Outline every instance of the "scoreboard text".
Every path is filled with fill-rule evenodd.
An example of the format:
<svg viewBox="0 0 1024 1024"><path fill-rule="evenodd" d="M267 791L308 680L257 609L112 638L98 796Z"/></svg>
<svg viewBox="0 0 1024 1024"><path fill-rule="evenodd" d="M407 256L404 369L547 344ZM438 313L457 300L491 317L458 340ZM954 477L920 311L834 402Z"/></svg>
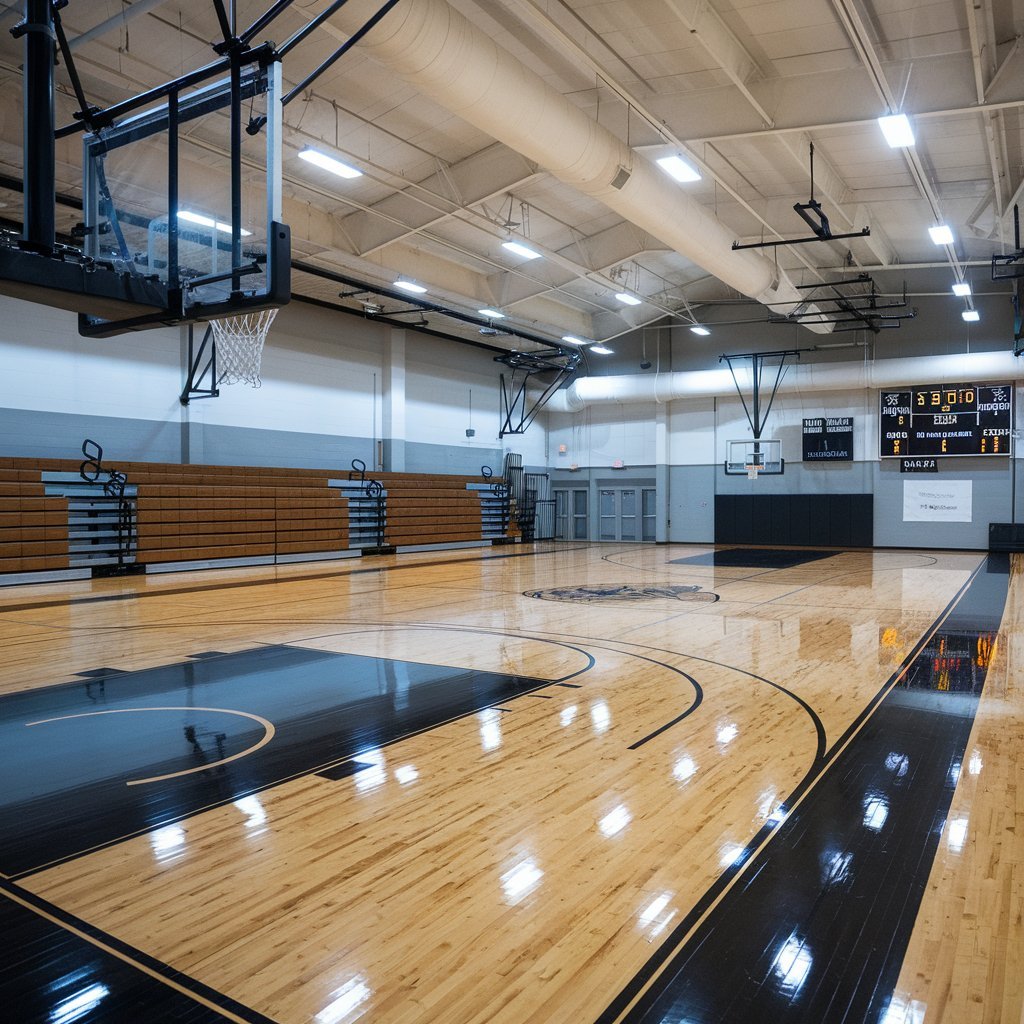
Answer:
<svg viewBox="0 0 1024 1024"><path fill-rule="evenodd" d="M1009 455L1012 424L1012 386L1008 384L983 385L953 384L880 392L880 457L889 457Z"/></svg>

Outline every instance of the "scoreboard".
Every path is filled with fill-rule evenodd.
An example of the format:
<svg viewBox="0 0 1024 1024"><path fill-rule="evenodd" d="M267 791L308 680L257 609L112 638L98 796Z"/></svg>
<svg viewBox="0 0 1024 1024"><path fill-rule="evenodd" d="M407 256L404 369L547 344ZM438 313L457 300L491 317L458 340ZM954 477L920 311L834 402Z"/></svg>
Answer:
<svg viewBox="0 0 1024 1024"><path fill-rule="evenodd" d="M880 457L963 456L1008 456L1010 452L1013 386L1009 384L978 385L970 384L946 384L880 392Z"/></svg>

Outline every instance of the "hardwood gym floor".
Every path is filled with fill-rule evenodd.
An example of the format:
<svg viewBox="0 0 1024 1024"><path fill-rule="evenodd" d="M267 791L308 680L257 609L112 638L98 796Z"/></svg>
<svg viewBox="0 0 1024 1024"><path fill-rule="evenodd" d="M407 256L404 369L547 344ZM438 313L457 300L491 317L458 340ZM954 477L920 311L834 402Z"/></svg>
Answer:
<svg viewBox="0 0 1024 1024"><path fill-rule="evenodd" d="M253 1021L406 1024L780 1021L1019 1022L1024 1006L1024 815L1020 793L1024 705L1013 668L1022 636L1021 585L1007 558L966 552L722 550L693 546L542 545L250 569L0 589L0 915L10 951L0 971L0 1001L21 1021Z"/></svg>

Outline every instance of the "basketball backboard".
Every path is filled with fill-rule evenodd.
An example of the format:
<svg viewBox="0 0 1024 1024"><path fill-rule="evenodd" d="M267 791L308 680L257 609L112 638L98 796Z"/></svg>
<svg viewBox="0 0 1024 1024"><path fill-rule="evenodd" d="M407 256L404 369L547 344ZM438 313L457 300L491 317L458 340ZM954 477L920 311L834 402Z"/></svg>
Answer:
<svg viewBox="0 0 1024 1024"><path fill-rule="evenodd" d="M782 456L781 439L763 438L762 439L736 440L727 441L727 455L724 467L725 475L745 475L752 479L756 479L757 475L782 475L785 464Z"/></svg>
<svg viewBox="0 0 1024 1024"><path fill-rule="evenodd" d="M281 221L281 65L276 59L258 60L214 82L172 88L163 102L83 137L84 252L87 258L161 285L168 298L163 315L117 320L86 314L80 318L81 333L100 337L164 323L187 323L282 305L290 296L290 247L287 227ZM243 103L252 131L235 127Z"/></svg>

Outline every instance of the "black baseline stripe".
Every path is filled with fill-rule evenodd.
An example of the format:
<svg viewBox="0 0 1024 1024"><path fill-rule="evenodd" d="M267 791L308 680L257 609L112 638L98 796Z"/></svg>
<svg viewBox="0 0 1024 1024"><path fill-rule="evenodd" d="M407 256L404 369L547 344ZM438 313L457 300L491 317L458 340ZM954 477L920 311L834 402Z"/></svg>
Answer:
<svg viewBox="0 0 1024 1024"><path fill-rule="evenodd" d="M232 1019L253 1024L274 1024L273 1020L63 910L18 885L0 879L0 917L8 949L0 967L0 989L6 1010L18 1021L86 1020L100 1024L138 1020L139 1007L145 1007L145 1024L221 1024Z"/></svg>
<svg viewBox="0 0 1024 1024"><path fill-rule="evenodd" d="M1008 591L1009 558L989 555L850 728L784 803L789 808L807 794L779 828L765 826L731 867L717 880L659 950L599 1017L598 1022L721 1024L878 1022L887 1011L940 838L955 844L957 837L944 827L982 689L992 648ZM764 844L737 885L729 887L746 858ZM664 970L630 1010L625 1011L663 966ZM951 670L951 649L965 653ZM701 921L718 897L721 902Z"/></svg>

